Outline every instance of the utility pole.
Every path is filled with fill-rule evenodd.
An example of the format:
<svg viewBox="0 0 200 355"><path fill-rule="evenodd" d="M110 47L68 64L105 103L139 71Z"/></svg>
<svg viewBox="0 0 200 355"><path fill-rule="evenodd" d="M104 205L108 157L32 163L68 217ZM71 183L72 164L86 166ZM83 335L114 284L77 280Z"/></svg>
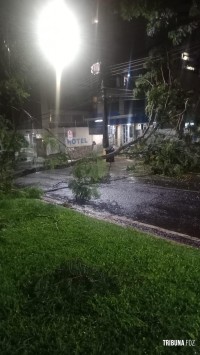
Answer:
<svg viewBox="0 0 200 355"><path fill-rule="evenodd" d="M103 147L105 150L109 147L108 128L108 107L107 102L108 100L106 94L106 88L104 85L104 77L105 77L103 68L102 67L101 63L98 62L98 63L93 64L91 67L91 73L94 75L100 75L100 78L102 78L101 85L101 94L103 102Z"/></svg>
<svg viewBox="0 0 200 355"><path fill-rule="evenodd" d="M103 103L103 148L106 149L109 147L108 127L108 108L107 104L106 89L104 86L104 80L102 80L101 87Z"/></svg>

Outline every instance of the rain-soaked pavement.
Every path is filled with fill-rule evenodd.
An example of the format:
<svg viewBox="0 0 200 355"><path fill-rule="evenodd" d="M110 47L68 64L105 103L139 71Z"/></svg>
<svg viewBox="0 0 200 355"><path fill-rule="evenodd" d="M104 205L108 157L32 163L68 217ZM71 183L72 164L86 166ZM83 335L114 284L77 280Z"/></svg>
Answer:
<svg viewBox="0 0 200 355"><path fill-rule="evenodd" d="M190 191L178 188L157 186L154 184L148 184L139 178L132 177L125 169L126 162L123 164L120 163L120 172L117 168L117 164L112 166L111 173L111 181L98 185L101 195L99 199L90 201L90 206L97 211L107 211L113 214L121 216L125 216L132 220L141 222L189 235L200 239L200 191ZM71 191L68 188L68 182L72 177L70 174L71 168L39 172L16 179L16 184L26 186L35 185L48 192L45 195L64 202L73 198Z"/></svg>

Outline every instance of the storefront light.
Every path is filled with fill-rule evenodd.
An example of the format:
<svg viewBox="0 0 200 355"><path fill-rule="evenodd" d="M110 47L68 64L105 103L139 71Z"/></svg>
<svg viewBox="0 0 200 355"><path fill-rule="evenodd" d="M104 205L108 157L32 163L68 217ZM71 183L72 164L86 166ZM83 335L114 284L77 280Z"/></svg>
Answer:
<svg viewBox="0 0 200 355"><path fill-rule="evenodd" d="M181 59L187 61L191 58L189 58L189 53L187 52L183 52L181 56L183 58Z"/></svg>
<svg viewBox="0 0 200 355"><path fill-rule="evenodd" d="M195 68L193 66L187 65L186 68L188 70L195 71Z"/></svg>

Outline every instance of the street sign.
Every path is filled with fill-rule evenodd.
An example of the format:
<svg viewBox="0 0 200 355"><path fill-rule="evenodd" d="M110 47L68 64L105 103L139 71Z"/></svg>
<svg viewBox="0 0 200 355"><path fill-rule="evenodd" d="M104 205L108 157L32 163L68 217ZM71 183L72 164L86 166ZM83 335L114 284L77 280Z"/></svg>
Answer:
<svg viewBox="0 0 200 355"><path fill-rule="evenodd" d="M72 130L68 130L67 132L67 136L68 140L72 140L73 138L73 134Z"/></svg>

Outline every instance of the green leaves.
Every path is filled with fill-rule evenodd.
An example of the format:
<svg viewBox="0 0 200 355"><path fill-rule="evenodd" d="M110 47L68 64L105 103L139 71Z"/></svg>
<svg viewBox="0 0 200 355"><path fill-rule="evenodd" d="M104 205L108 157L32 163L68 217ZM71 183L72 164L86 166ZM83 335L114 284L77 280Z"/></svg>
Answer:
<svg viewBox="0 0 200 355"><path fill-rule="evenodd" d="M53 135L46 134L45 136L44 134L43 140L46 146L47 146L50 145L48 146L52 149L50 150L58 149L59 145L59 143L56 137L52 136Z"/></svg>
<svg viewBox="0 0 200 355"><path fill-rule="evenodd" d="M197 29L199 25L200 10L200 6L198 1L189 0L186 4L182 4L181 1L160 1L154 0L150 1L140 0L131 0L133 1L121 0L121 14L124 19L129 21L134 18L143 17L147 22L147 35L151 37L156 35L162 33L162 36L171 40L173 45L179 44L183 41L185 37L189 35Z"/></svg>
<svg viewBox="0 0 200 355"><path fill-rule="evenodd" d="M89 186L88 183L87 183L82 180L83 181L78 180L74 180L69 183L69 188L71 188L73 193L75 197L78 202L85 202L91 199L92 197L97 198L99 197L99 194L96 187Z"/></svg>
<svg viewBox="0 0 200 355"><path fill-rule="evenodd" d="M152 37L158 33L161 29L166 29L170 24L170 22L175 20L175 17L176 15L174 11L168 8L164 8L156 11L152 11L149 13L147 27L147 32L148 36Z"/></svg>
<svg viewBox="0 0 200 355"><path fill-rule="evenodd" d="M193 90L187 90L187 88L183 86L180 75L180 69L176 58L172 56L170 57L168 52L161 51L158 57L158 51L153 53L152 59L148 60L145 66L147 72L138 78L135 83L135 89L132 91L135 98L146 98L146 114L151 122L153 120L159 124L179 130L183 128L185 119L187 114L191 114L194 110L195 105L198 100L198 93ZM182 127L180 127L180 122L182 122Z"/></svg>
<svg viewBox="0 0 200 355"><path fill-rule="evenodd" d="M183 25L179 27L174 30L168 32L168 37L172 42L174 46L180 45L182 42L187 36L192 34L198 27L199 26L198 21L191 21L191 22L185 25Z"/></svg>
<svg viewBox="0 0 200 355"><path fill-rule="evenodd" d="M2 116L0 116L0 146L1 144L0 151L0 191L6 191L6 192L10 190L12 186L12 172L15 160L15 153L20 151L21 147L25 147L29 144L22 135L16 131L12 130L12 126L9 121Z"/></svg>
<svg viewBox="0 0 200 355"><path fill-rule="evenodd" d="M100 196L97 190L97 187L93 185L101 181L106 175L106 162L99 158L94 154L90 157L86 158L82 160L74 166L73 172L74 180L69 183L69 189L70 187L77 201L83 202L91 199L92 197L97 198Z"/></svg>
<svg viewBox="0 0 200 355"><path fill-rule="evenodd" d="M144 148L143 154L144 162L151 167L152 172L155 174L159 174L169 176L179 176L184 173L191 172L200 172L200 147L193 145L188 145L184 140L180 140L175 138L167 138L162 135L158 134L153 141Z"/></svg>
<svg viewBox="0 0 200 355"><path fill-rule="evenodd" d="M105 176L106 172L106 167L105 162L94 154L92 156L84 159L79 163L75 165L73 172L74 177L80 180L82 179L89 182L93 183L97 183L98 182Z"/></svg>
<svg viewBox="0 0 200 355"><path fill-rule="evenodd" d="M10 78L6 80L0 81L0 95L1 101L3 101L8 105L15 105L20 108L23 104L25 99L29 98L29 94L24 90L22 81L20 79L13 76L13 77Z"/></svg>

